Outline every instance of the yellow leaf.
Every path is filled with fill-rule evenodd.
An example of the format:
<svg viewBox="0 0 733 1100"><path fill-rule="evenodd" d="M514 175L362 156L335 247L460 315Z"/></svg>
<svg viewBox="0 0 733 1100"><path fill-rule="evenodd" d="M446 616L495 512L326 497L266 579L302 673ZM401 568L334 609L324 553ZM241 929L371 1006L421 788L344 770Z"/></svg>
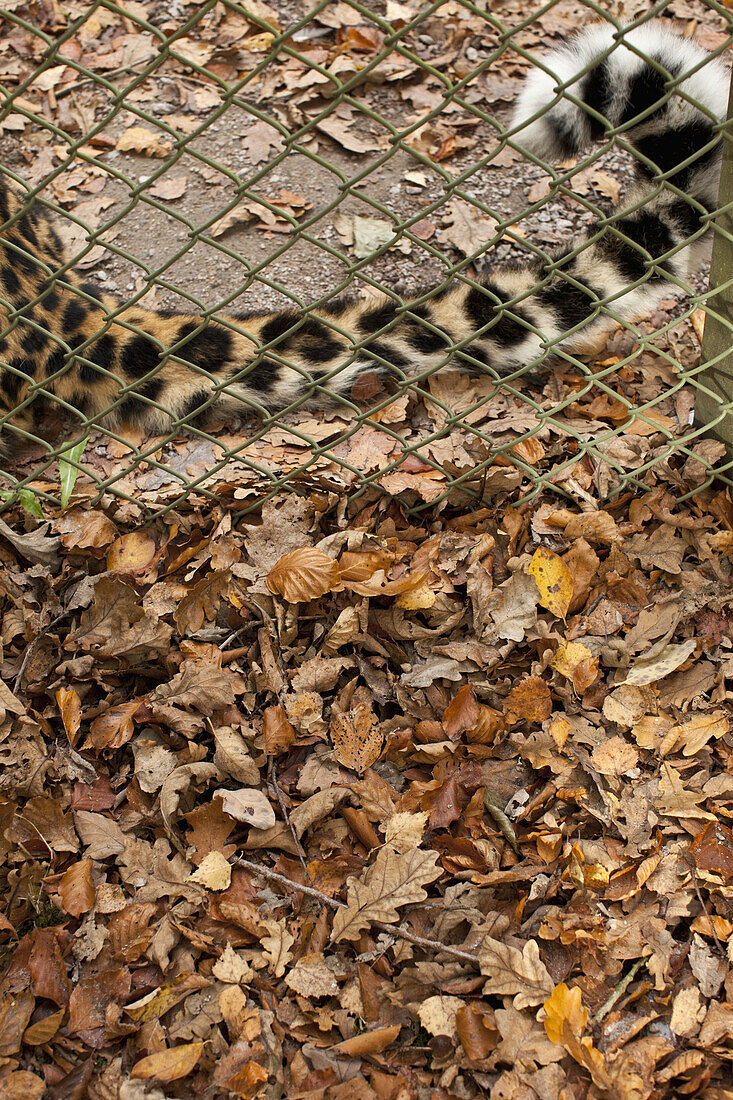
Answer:
<svg viewBox="0 0 733 1100"><path fill-rule="evenodd" d="M560 644L551 662L552 666L564 677L574 683L581 693L595 681L598 671L598 660L586 646L579 642L570 641Z"/></svg>
<svg viewBox="0 0 733 1100"><path fill-rule="evenodd" d="M395 602L398 607L408 610L428 609L434 605L436 601L436 594L425 582L412 591L408 591L399 596Z"/></svg>
<svg viewBox="0 0 733 1100"><path fill-rule="evenodd" d="M201 1042L194 1042L166 1049L143 1058L132 1067L131 1077L146 1079L157 1078L165 1082L170 1082L186 1077L192 1072L199 1060L205 1045Z"/></svg>
<svg viewBox="0 0 733 1100"><path fill-rule="evenodd" d="M573 582L571 573L560 557L543 546L536 550L529 565L529 572L534 578L540 593L540 603L554 615L564 619L573 596Z"/></svg>
<svg viewBox="0 0 733 1100"><path fill-rule="evenodd" d="M204 983L204 979L188 970L177 976L174 980L159 987L136 1002L125 1006L125 1013L140 1024L159 1019L188 996L193 991L201 987Z"/></svg>
<svg viewBox="0 0 733 1100"><path fill-rule="evenodd" d="M188 880L203 886L209 890L220 891L228 889L231 882L231 866L221 852L213 851L207 854L197 869L192 874L188 876Z"/></svg>
<svg viewBox="0 0 733 1100"><path fill-rule="evenodd" d="M572 728L568 720L559 714L551 722L549 728L549 732L558 748L561 752Z"/></svg>
<svg viewBox="0 0 733 1100"><path fill-rule="evenodd" d="M720 708L709 713L696 715L686 722L673 726L665 736L659 749L660 755L664 756L675 750L682 749L683 756L689 757L694 755L707 744L710 739L717 739L723 736L728 732L730 723L727 715Z"/></svg>
<svg viewBox="0 0 733 1100"><path fill-rule="evenodd" d="M280 595L289 603L308 602L326 594L339 584L340 574L338 563L316 548L304 547L288 553L281 557L266 578L267 586L272 593Z"/></svg>
<svg viewBox="0 0 733 1100"><path fill-rule="evenodd" d="M564 983L560 983L553 991L551 996L543 1005L546 1015L544 1023L545 1031L551 1042L561 1045L565 1045L565 1037L569 1034L580 1035L585 1029L588 1018L588 1012L582 1004L582 996L580 988L576 987L571 989Z"/></svg>
<svg viewBox="0 0 733 1100"><path fill-rule="evenodd" d="M577 987L571 989L561 982L543 1006L546 1014L544 1025L547 1036L552 1042L562 1046L577 1062L588 1070L595 1085L601 1089L608 1090L611 1085L611 1079L606 1069L603 1055L594 1048L591 1038L582 1035L588 1021L588 1013L582 1003L581 990Z"/></svg>
<svg viewBox="0 0 733 1100"><path fill-rule="evenodd" d="M336 713L332 719L330 732L336 759L344 766L361 774L375 762L381 753L383 740L379 723L375 715L367 706L360 704L350 711L343 713Z"/></svg>
<svg viewBox="0 0 733 1100"><path fill-rule="evenodd" d="M131 574L145 571L154 561L157 549L155 540L149 532L141 531L132 531L115 540L110 547L107 557L107 568L110 572L125 573Z"/></svg>

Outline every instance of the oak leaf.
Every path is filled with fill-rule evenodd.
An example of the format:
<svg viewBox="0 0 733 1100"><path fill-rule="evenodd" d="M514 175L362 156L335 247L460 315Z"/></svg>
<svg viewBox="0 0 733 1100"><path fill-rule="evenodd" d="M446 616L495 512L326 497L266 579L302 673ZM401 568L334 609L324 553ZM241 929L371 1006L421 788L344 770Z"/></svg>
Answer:
<svg viewBox="0 0 733 1100"><path fill-rule="evenodd" d="M350 878L347 884L347 902L345 907L337 911L334 918L331 939L335 942L342 940L356 940L372 921L392 923L399 919L398 907L425 900L427 894L423 887L441 876L442 868L436 865L438 854L434 851L414 849L406 853L399 853L385 846L378 853L375 860L362 879Z"/></svg>
<svg viewBox="0 0 733 1100"><path fill-rule="evenodd" d="M577 987L572 989L560 982L543 1006L546 1014L544 1025L548 1038L554 1043L561 1045L577 1062L588 1070L596 1087L605 1090L610 1090L612 1083L606 1068L603 1054L594 1048L591 1038L582 1036L588 1020L588 1012L582 1004L581 990Z"/></svg>
<svg viewBox="0 0 733 1100"><path fill-rule="evenodd" d="M488 977L484 989L486 993L514 996L514 1007L519 1010L542 1003L553 989L552 979L540 957L538 945L535 940L528 940L521 949L486 936L479 947L478 954L481 973Z"/></svg>

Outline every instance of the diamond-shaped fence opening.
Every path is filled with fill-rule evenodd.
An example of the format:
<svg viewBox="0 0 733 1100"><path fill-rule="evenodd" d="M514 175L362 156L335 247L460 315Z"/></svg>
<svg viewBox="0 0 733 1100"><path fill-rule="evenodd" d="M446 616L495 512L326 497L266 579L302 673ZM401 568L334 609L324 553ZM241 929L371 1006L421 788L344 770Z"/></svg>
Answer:
<svg viewBox="0 0 733 1100"><path fill-rule="evenodd" d="M471 336L457 341L435 326L423 307L452 284L478 287L481 274L511 262L540 261L543 286L562 278L570 294L590 293L573 275L568 262L603 236L625 240L624 221L650 197L623 205L617 193L643 155L627 137L639 117L605 128L603 139L573 159L551 164L524 148L522 128L511 125L511 104L526 77L573 30L600 20L621 36L615 5L548 3L521 19L515 3L322 1L311 9L210 0L202 4L93 1L0 7L6 42L0 59L2 173L23 198L2 225L7 265L23 274L33 264L35 293L22 302L6 288L0 355L14 331L23 330L27 356L4 361L6 406L0 432L10 451L0 471L0 503L7 508L24 490L55 507L62 502L58 463L79 470L74 492L94 501L110 493L159 515L191 495L230 500L244 510L285 489L364 496L408 491L407 506L418 510L450 500L485 500L510 489L528 495L545 486L580 500L590 487L602 497L648 488L661 476L685 497L717 478L733 483L724 440L733 397L729 374L733 177L728 128L714 117L710 140L727 139L719 210L697 210L715 229L714 286L687 287L639 244L647 263L639 282L667 273L670 294L651 318L625 319L613 306L625 289L592 301L593 311L618 321L601 356L581 356L547 337L521 307L537 287L498 297L481 283L500 323L536 335L538 352L502 375L478 356ZM242 398L239 424L216 418L216 399L230 384L185 353L213 317L233 334L249 332L238 313L292 309L289 323L259 349L263 358L303 374L302 394L277 411ZM394 306L374 330L356 335L320 312L319 321L350 344L349 358L312 376L287 358L291 339L328 303L343 295L385 295ZM107 415L133 402L162 411L155 380L170 361L213 381L199 407L172 417L155 437L107 424ZM154 361L142 359L131 382L100 362L94 351L112 325L148 338L144 309L172 309L191 318L185 338L159 344ZM406 317L433 348L443 340L442 362L428 366L385 360L383 340ZM67 251L55 266L39 263L23 230L33 206L54 214ZM49 321L54 301L70 292L102 311L99 329L76 341ZM733 43L733 19L722 4L694 0L711 64ZM111 384L110 407L88 416L83 392L66 401L53 384L81 365L81 381ZM368 374L334 399L332 380L365 354L393 375L386 389ZM691 100L685 81L654 60L661 99ZM674 3L659 2L635 19L630 28L677 16ZM34 351L51 341L58 352L42 378L34 367ZM576 78L554 87L543 113L563 97L578 103ZM648 161L658 188L679 192L676 174ZM45 402L64 422L19 416ZM699 337L706 312L710 316L703 360L691 324ZM570 238L581 229L587 235L568 253Z"/></svg>

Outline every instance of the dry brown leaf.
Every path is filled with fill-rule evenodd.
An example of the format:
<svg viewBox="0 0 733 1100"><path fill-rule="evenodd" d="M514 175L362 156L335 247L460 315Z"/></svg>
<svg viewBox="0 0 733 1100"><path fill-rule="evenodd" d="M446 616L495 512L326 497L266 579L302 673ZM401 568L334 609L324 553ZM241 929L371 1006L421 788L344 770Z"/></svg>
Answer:
<svg viewBox="0 0 733 1100"><path fill-rule="evenodd" d="M484 988L486 993L514 997L513 1007L519 1010L544 1002L553 988L552 979L540 956L536 940L528 940L521 949L486 936L479 945L478 954L481 971L487 978Z"/></svg>
<svg viewBox="0 0 733 1100"><path fill-rule="evenodd" d="M289 603L309 602L331 591L339 584L340 576L338 563L316 548L304 546L281 557L266 578L268 588L272 592L281 596Z"/></svg>
<svg viewBox="0 0 733 1100"><path fill-rule="evenodd" d="M331 937L332 941L356 940L372 921L391 923L399 919L398 907L423 900L427 895L423 887L440 876L443 869L436 865L437 852L414 849L406 853L398 853L386 847L381 849L362 879L350 878L347 884L347 905L335 913Z"/></svg>
<svg viewBox="0 0 733 1100"><path fill-rule="evenodd" d="M116 148L122 152L129 152L154 157L165 157L170 153L173 147L172 140L158 131L153 130L141 125L135 125L122 132L117 141Z"/></svg>
<svg viewBox="0 0 733 1100"><path fill-rule="evenodd" d="M330 730L335 756L340 764L361 774L379 758L382 748L383 739L379 723L371 708L359 703L353 710L342 713L335 713L332 719Z"/></svg>
<svg viewBox="0 0 733 1100"><path fill-rule="evenodd" d="M156 1078L164 1082L170 1082L182 1079L194 1071L204 1049L204 1044L200 1042L181 1044L155 1053L141 1059L132 1067L131 1074L132 1078L149 1079Z"/></svg>
<svg viewBox="0 0 733 1100"><path fill-rule="evenodd" d="M93 907L96 895L95 889L92 881L92 863L90 859L84 859L71 865L64 873L59 884L58 891L63 908L69 915L77 917L87 912Z"/></svg>
<svg viewBox="0 0 733 1100"><path fill-rule="evenodd" d="M505 700L503 706L504 714L508 722L513 723L523 720L539 723L549 718L552 712L552 701L548 685L541 677L531 676L516 685Z"/></svg>

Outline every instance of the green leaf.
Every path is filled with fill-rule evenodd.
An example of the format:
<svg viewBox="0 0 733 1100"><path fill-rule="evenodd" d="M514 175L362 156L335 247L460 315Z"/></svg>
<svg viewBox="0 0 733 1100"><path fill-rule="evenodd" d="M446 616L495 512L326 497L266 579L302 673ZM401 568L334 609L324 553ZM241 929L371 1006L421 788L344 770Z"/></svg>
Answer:
<svg viewBox="0 0 733 1100"><path fill-rule="evenodd" d="M79 471L79 463L88 442L88 437L85 438L72 447L66 449L59 455L60 499L62 509L68 506Z"/></svg>
<svg viewBox="0 0 733 1100"><path fill-rule="evenodd" d="M8 502L12 502L17 499L26 512L42 520L44 518L41 505L33 491L28 489L21 489L19 490L5 490L0 492L0 497Z"/></svg>

